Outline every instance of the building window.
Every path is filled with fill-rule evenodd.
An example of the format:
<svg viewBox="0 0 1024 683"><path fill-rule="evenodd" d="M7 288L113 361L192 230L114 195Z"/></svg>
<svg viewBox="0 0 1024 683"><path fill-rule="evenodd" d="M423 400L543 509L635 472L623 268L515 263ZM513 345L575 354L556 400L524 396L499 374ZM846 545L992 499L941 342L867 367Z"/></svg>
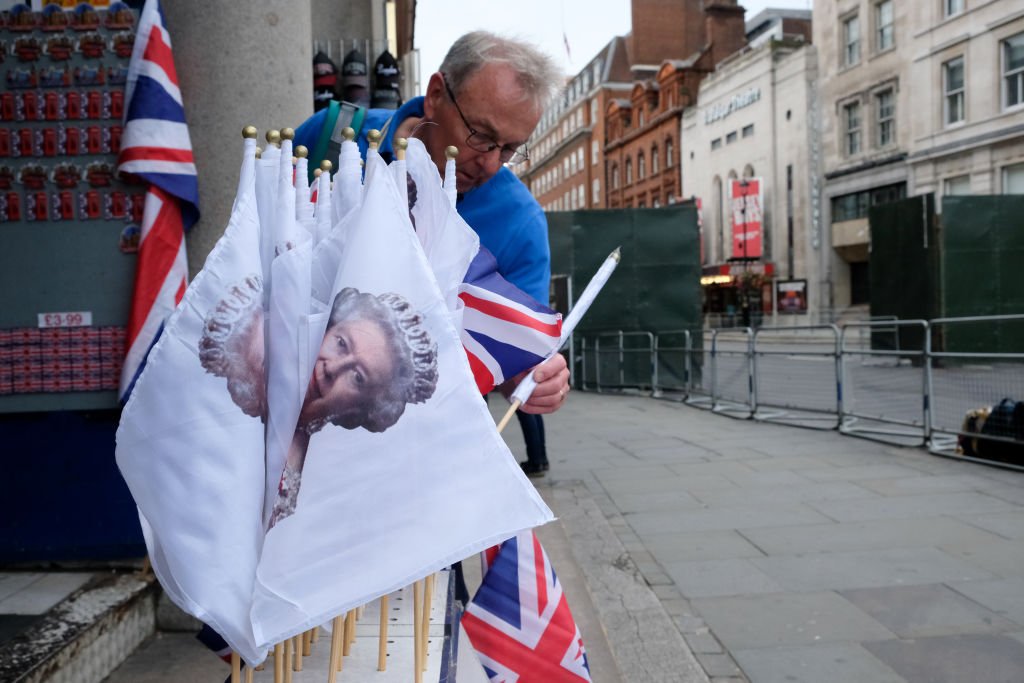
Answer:
<svg viewBox="0 0 1024 683"><path fill-rule="evenodd" d="M633 172L632 159L628 157L625 162L625 183L627 186L632 184L633 180Z"/></svg>
<svg viewBox="0 0 1024 683"><path fill-rule="evenodd" d="M617 164L613 164L611 174L611 185L613 190L619 189L620 181L619 172L619 168Z"/></svg>
<svg viewBox="0 0 1024 683"><path fill-rule="evenodd" d="M945 179L943 185L943 196L962 195L970 195L970 175L966 174L959 176Z"/></svg>
<svg viewBox="0 0 1024 683"><path fill-rule="evenodd" d="M590 122L592 126L596 125L598 117L598 101L596 98L590 101Z"/></svg>
<svg viewBox="0 0 1024 683"><path fill-rule="evenodd" d="M719 149L721 146L722 142L721 138L716 138L711 141L711 149L714 150Z"/></svg>
<svg viewBox="0 0 1024 683"><path fill-rule="evenodd" d="M959 14L964 11L964 0L943 0L945 13L947 17Z"/></svg>
<svg viewBox="0 0 1024 683"><path fill-rule="evenodd" d="M666 196L666 201L668 205L671 205L675 203L675 198L674 191L669 191Z"/></svg>
<svg viewBox="0 0 1024 683"><path fill-rule="evenodd" d="M600 183L598 179L594 179L592 182L592 206L597 207L600 203Z"/></svg>
<svg viewBox="0 0 1024 683"><path fill-rule="evenodd" d="M845 142L844 148L847 155L855 155L861 151L861 115L859 102L852 102L843 107L844 132Z"/></svg>
<svg viewBox="0 0 1024 683"><path fill-rule="evenodd" d="M674 162L674 145L673 141L670 137L666 142L666 157L665 164L666 168L672 167Z"/></svg>
<svg viewBox="0 0 1024 683"><path fill-rule="evenodd" d="M651 151L651 174L654 175L658 173L660 169L659 149L658 149L657 145L653 145Z"/></svg>
<svg viewBox="0 0 1024 683"><path fill-rule="evenodd" d="M661 205L660 200L657 196L653 196L655 197L652 197L652 208L660 208Z"/></svg>
<svg viewBox="0 0 1024 683"><path fill-rule="evenodd" d="M566 156L563 160L562 170L562 174L564 178L568 178L570 175L570 159Z"/></svg>
<svg viewBox="0 0 1024 683"><path fill-rule="evenodd" d="M574 175L577 171L577 159L575 153L570 153L570 154L567 160L569 164L569 175Z"/></svg>
<svg viewBox="0 0 1024 683"><path fill-rule="evenodd" d="M843 54L845 66L851 66L857 64L860 60L860 36L859 17L855 15L848 18L843 21L843 30L844 50Z"/></svg>
<svg viewBox="0 0 1024 683"><path fill-rule="evenodd" d="M964 72L964 57L958 57L943 64L943 77L944 109L943 118L945 125L952 125L963 121L965 117L964 106L964 93L965 89Z"/></svg>
<svg viewBox="0 0 1024 683"><path fill-rule="evenodd" d="M584 149L582 146L577 149L576 155L577 157L577 165L580 172L584 172L585 166Z"/></svg>
<svg viewBox="0 0 1024 683"><path fill-rule="evenodd" d="M894 43L894 29L893 6L892 0L884 0L875 5L877 48L879 52L893 47Z"/></svg>
<svg viewBox="0 0 1024 683"><path fill-rule="evenodd" d="M1024 163L1019 163L1010 166L1004 167L1002 171L1002 194L1024 194Z"/></svg>
<svg viewBox="0 0 1024 683"><path fill-rule="evenodd" d="M638 110L638 126L642 128L645 124L645 113L642 105Z"/></svg>
<svg viewBox="0 0 1024 683"><path fill-rule="evenodd" d="M732 131L726 135L726 144L731 144L737 140L737 131Z"/></svg>
<svg viewBox="0 0 1024 683"><path fill-rule="evenodd" d="M832 223L868 217L868 207L900 200L906 197L906 183L899 183L834 197L831 200L831 219Z"/></svg>
<svg viewBox="0 0 1024 683"><path fill-rule="evenodd" d="M596 166L599 162L599 146L598 142L594 139L591 146L591 165Z"/></svg>
<svg viewBox="0 0 1024 683"><path fill-rule="evenodd" d="M878 133L877 146L884 147L895 142L895 104L894 93L892 89L888 89L876 94L877 129Z"/></svg>
<svg viewBox="0 0 1024 683"><path fill-rule="evenodd" d="M639 152L637 158L637 174L639 180L643 180L646 175L646 165L645 156L643 152Z"/></svg>
<svg viewBox="0 0 1024 683"><path fill-rule="evenodd" d="M1024 32L1011 37L1003 42L1003 71L1004 93L1004 108L1010 108L1024 103Z"/></svg>
<svg viewBox="0 0 1024 683"><path fill-rule="evenodd" d="M754 124L750 124L743 127L742 130L742 137L744 138L751 137L754 132Z"/></svg>
<svg viewBox="0 0 1024 683"><path fill-rule="evenodd" d="M583 209L586 208L586 204L585 187L582 183L577 188L578 204L579 208Z"/></svg>

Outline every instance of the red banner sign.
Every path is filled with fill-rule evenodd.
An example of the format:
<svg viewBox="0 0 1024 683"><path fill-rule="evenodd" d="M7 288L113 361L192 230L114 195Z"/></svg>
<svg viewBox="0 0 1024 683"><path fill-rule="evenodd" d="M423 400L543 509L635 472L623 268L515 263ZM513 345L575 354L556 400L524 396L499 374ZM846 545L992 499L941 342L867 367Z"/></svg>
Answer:
<svg viewBox="0 0 1024 683"><path fill-rule="evenodd" d="M749 178L741 180L732 180L730 193L732 216L732 257L737 258L755 259L762 257L762 209L763 203L762 182L760 178Z"/></svg>

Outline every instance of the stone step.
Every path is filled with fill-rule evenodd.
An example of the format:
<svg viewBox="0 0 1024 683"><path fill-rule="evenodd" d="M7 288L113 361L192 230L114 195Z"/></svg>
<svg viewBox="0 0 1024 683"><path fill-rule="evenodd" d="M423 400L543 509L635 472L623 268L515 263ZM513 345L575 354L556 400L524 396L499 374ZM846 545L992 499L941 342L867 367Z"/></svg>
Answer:
<svg viewBox="0 0 1024 683"><path fill-rule="evenodd" d="M6 643L0 656L0 681L7 683L99 683L118 666L146 639L154 633L158 584L152 575L118 573L99 575L51 609L38 621Z"/></svg>

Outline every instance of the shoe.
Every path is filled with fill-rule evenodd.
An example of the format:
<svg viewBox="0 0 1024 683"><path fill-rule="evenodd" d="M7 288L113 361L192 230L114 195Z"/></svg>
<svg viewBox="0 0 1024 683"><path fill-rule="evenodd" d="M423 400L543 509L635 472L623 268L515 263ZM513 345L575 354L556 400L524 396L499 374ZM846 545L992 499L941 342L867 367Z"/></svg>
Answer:
<svg viewBox="0 0 1024 683"><path fill-rule="evenodd" d="M539 478L545 476L545 474L549 469L549 462L536 463L529 461L520 462L521 467L526 475L531 478Z"/></svg>

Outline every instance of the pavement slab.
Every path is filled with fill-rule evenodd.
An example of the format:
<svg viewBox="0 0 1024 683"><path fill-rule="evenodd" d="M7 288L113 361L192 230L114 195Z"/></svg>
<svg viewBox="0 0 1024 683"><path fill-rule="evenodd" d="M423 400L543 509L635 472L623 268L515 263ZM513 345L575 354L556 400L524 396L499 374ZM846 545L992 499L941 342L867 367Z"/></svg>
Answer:
<svg viewBox="0 0 1024 683"><path fill-rule="evenodd" d="M907 679L899 675L858 644L821 644L817 645L743 650L734 651L735 657L751 680L762 683L907 683Z"/></svg>
<svg viewBox="0 0 1024 683"><path fill-rule="evenodd" d="M844 597L902 638L914 638L965 633L987 633L1016 630L1020 626L943 585L930 585L888 587L848 590L839 593Z"/></svg>
<svg viewBox="0 0 1024 683"><path fill-rule="evenodd" d="M1010 579L1002 579L990 581L954 582L949 584L951 588L1000 615L1015 622L1024 629L1024 578L1017 577Z"/></svg>
<svg viewBox="0 0 1024 683"><path fill-rule="evenodd" d="M961 635L867 643L863 646L876 657L901 675L909 683L962 683L966 681L983 681L987 683L1020 683L1024 669L1024 644L1014 638L1000 634L985 634L981 635Z"/></svg>

